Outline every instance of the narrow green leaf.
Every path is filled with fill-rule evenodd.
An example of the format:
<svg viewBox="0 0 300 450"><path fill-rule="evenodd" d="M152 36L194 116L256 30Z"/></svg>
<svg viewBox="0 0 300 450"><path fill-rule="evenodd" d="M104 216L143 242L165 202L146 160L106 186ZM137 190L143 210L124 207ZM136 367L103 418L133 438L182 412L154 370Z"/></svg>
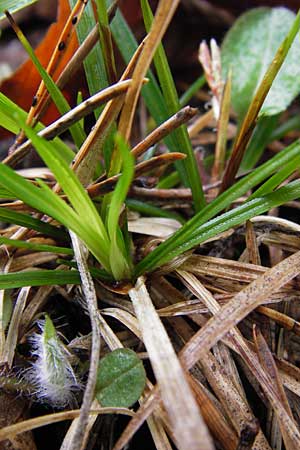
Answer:
<svg viewBox="0 0 300 450"><path fill-rule="evenodd" d="M65 238L66 236L65 232L58 228L26 214L20 213L6 208L0 207L0 221L22 226L27 228L32 229L46 235L56 238Z"/></svg>
<svg viewBox="0 0 300 450"><path fill-rule="evenodd" d="M100 45L98 42L91 51L84 61L84 68L90 94L92 95L108 86L108 81L106 73L105 65ZM96 24L95 19L92 2L88 2L76 30L79 43L81 44ZM94 112L96 119L98 118L103 108L104 107L99 107ZM75 5L77 0L68 0L72 9Z"/></svg>
<svg viewBox="0 0 300 450"><path fill-rule="evenodd" d="M2 127L15 134L19 134L20 128L19 123L15 119L15 113L25 122L27 117L27 113L2 93L0 91L0 122ZM61 156L69 163L73 160L74 156L74 152L59 138L57 136L53 141ZM45 127L40 123L35 126L35 130L38 132Z"/></svg>
<svg viewBox="0 0 300 450"><path fill-rule="evenodd" d="M270 142L281 139L283 137L290 132L295 130L299 131L300 129L300 118L299 114L296 114L291 117L287 118L283 123L280 123L272 133L270 137Z"/></svg>
<svg viewBox="0 0 300 450"><path fill-rule="evenodd" d="M12 170L11 168L1 163L0 164L0 183L4 185L20 200L38 210L43 212L51 217L55 218L63 224L69 223L73 221L78 231L78 227L76 225L77 221L77 217L74 211L58 196L53 193L50 189L43 185L43 190L40 188L32 184Z"/></svg>
<svg viewBox="0 0 300 450"><path fill-rule="evenodd" d="M162 260L173 252L174 248L181 249L192 236L195 231L213 217L230 206L232 202L263 181L275 172L286 165L290 160L299 154L300 146L299 140L294 143L268 161L240 180L220 195L200 212L187 222L176 232L139 263L136 268L136 277L153 268L161 265Z"/></svg>
<svg viewBox="0 0 300 450"><path fill-rule="evenodd" d="M206 83L206 79L204 75L202 75L193 82L189 87L182 95L180 98L180 106L181 108L187 105L189 102L193 97Z"/></svg>
<svg viewBox="0 0 300 450"><path fill-rule="evenodd" d="M1 0L0 11L0 22L6 18L4 11L7 10L12 14L36 2L38 0Z"/></svg>
<svg viewBox="0 0 300 450"><path fill-rule="evenodd" d="M16 30L17 36L30 58L45 84L46 87L53 101L62 115L70 111L70 107L67 101L60 90L47 72L44 68L35 54L29 42L21 30ZM85 133L79 122L70 127L70 131L74 140L74 141L78 148L81 146L86 137Z"/></svg>
<svg viewBox="0 0 300 450"><path fill-rule="evenodd" d="M122 235L118 224L121 208L126 198L128 190L132 181L134 174L134 159L127 145L120 135L116 135L115 139L122 161L122 173L118 181L113 193L109 195L110 202L107 217L107 228L109 236L111 242L110 247L110 259L111 269L116 280L118 280L130 277L130 264L120 247L119 243L122 242Z"/></svg>
<svg viewBox="0 0 300 450"><path fill-rule="evenodd" d="M84 223L72 208L41 181L39 183L40 187L35 186L20 176L9 167L0 162L0 184L4 184L20 199L25 203L57 220L67 228L75 232L86 244L89 249L104 267L104 268L110 272L110 267L108 261L108 242L104 248L99 244L101 238L92 227L90 223ZM84 217L84 209L81 216Z"/></svg>
<svg viewBox="0 0 300 450"><path fill-rule="evenodd" d="M18 248L23 248L35 251L40 251L51 252L60 254L73 255L73 251L69 248L50 245L45 244L41 244L30 242L13 239L11 239L4 237L0 237L0 245L4 245L11 246Z"/></svg>
<svg viewBox="0 0 300 450"><path fill-rule="evenodd" d="M162 94L156 80L151 71L148 71L146 75L149 81L142 89L142 95L149 111L157 125L161 124L169 118L170 114L169 114ZM111 30L115 41L126 64L128 64L131 58L138 47L136 39L128 26L120 11L118 9L111 24ZM175 166L180 176L182 183L186 185L188 184L188 178L183 161L176 161ZM171 134L165 137L164 140L168 148L172 151L177 148L177 143L173 132Z"/></svg>
<svg viewBox="0 0 300 450"><path fill-rule="evenodd" d="M80 284L80 277L78 271L72 270L67 271L57 270L37 270L33 271L16 272L5 274L0 274L0 289L7 289L18 288L28 286L60 285L71 284Z"/></svg>
<svg viewBox="0 0 300 450"><path fill-rule="evenodd" d="M98 18L98 23L100 39L100 43L102 51L103 58L105 65L107 78L110 84L115 82L117 80L117 76L115 62L114 51L113 46L112 37L109 25L109 19L105 0L95 0L96 2Z"/></svg>
<svg viewBox="0 0 300 450"><path fill-rule="evenodd" d="M255 198L262 197L260 196L268 194L275 189L283 182L293 173L297 170L299 170L300 164L300 153L294 157L280 170L271 177L264 183L249 197L250 199Z"/></svg>
<svg viewBox="0 0 300 450"><path fill-rule="evenodd" d="M253 133L252 137L246 151L240 167L241 171L246 171L252 169L260 159L267 145L270 141L270 138L273 132L276 128L278 121L279 115L275 115L271 116L264 116L260 118Z"/></svg>
<svg viewBox="0 0 300 450"><path fill-rule="evenodd" d="M159 247L147 256L136 268L135 276L137 277L142 273L156 268L170 261L174 258L195 247L208 239L233 227L244 223L253 217L266 212L273 208L281 205L289 201L294 200L300 196L300 181L295 181L263 197L251 200L240 206L213 219L198 227L188 236L186 240L179 245L174 245L169 250L168 255L166 253L159 255Z"/></svg>
<svg viewBox="0 0 300 450"><path fill-rule="evenodd" d="M257 88L275 55L278 48L287 35L296 17L294 13L285 8L269 8L263 7L248 11L240 17L226 35L222 47L222 60L225 74L231 66L233 73L232 98L234 108L240 118L244 116ZM260 115L273 115L285 110L300 91L300 68L299 64L300 52L299 39L296 39L293 44L285 61L264 103ZM282 50L282 56L288 50L291 40L285 41ZM295 25L298 32L300 17Z"/></svg>
<svg viewBox="0 0 300 450"><path fill-rule="evenodd" d="M182 216L176 213L156 206L150 203L134 199L126 199L126 205L131 209L135 211L137 211L143 214L144 215L152 217L160 217L173 219L178 220L182 225L185 221Z"/></svg>
<svg viewBox="0 0 300 450"><path fill-rule="evenodd" d="M187 175L186 183L191 187L195 210L198 211L205 206L206 201L203 192L201 179L193 149L188 135L186 126L184 125L173 131L173 133L176 143L176 147L172 150L180 151L186 154L187 158L182 161ZM158 47L153 59L157 74L161 87L169 116L175 114L180 108L179 101L174 81L163 46L161 43ZM141 0L141 4L146 30L149 32L153 20L153 16L148 0Z"/></svg>
<svg viewBox="0 0 300 450"><path fill-rule="evenodd" d="M102 221L93 203L73 171L70 168L66 162L61 158L54 145L39 136L31 129L23 124L22 127L34 145L37 151L46 164L54 174L59 184L68 197L74 209L78 215L81 215L81 222L86 224L89 227L93 227L95 233L100 239L99 245L106 246L108 245L108 237Z"/></svg>
<svg viewBox="0 0 300 450"><path fill-rule="evenodd" d="M100 360L96 388L96 396L101 406L106 407L130 407L139 399L145 387L146 381L146 375L145 370L141 361L133 351L129 349L121 348L113 351Z"/></svg>

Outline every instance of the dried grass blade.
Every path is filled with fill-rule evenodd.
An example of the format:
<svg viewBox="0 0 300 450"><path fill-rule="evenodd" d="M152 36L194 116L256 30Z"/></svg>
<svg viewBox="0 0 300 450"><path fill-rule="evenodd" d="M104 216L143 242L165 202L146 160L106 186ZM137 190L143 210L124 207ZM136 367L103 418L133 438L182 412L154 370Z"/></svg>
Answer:
<svg viewBox="0 0 300 450"><path fill-rule="evenodd" d="M295 423L291 418L284 407L282 406L280 398L276 390L272 385L269 378L261 367L258 359L256 355L245 342L239 332L235 329L231 330L230 333L230 337L235 349L242 357L262 387L268 398L277 416L285 443L287 448L292 449L300 447L300 433ZM214 313L218 314L219 306L210 294L204 292L204 295L209 302ZM194 283L198 285L199 283L197 279L191 275L194 279ZM267 282L271 282L272 276ZM186 275L181 272L181 276Z"/></svg>
<svg viewBox="0 0 300 450"><path fill-rule="evenodd" d="M25 287L20 290L15 304L13 313L8 330L7 336L4 349L3 361L0 363L7 363L8 367L11 368L13 362L15 350L17 342L19 335L19 328L24 309L25 309L26 301L30 291L31 287Z"/></svg>
<svg viewBox="0 0 300 450"><path fill-rule="evenodd" d="M184 154L177 152L173 152L171 153L163 154L137 164L135 167L134 179L140 176L144 173L159 167L163 167L185 158ZM98 183L95 183L87 188L89 194L92 198L99 195L102 195L113 190L114 187L119 179L121 175L118 174Z"/></svg>
<svg viewBox="0 0 300 450"><path fill-rule="evenodd" d="M202 386L200 382L191 376L189 380L202 413L208 426L212 433L221 444L224 450L236 450L238 446L238 437L234 431L230 427L222 414L205 390L204 386Z"/></svg>
<svg viewBox="0 0 300 450"><path fill-rule="evenodd" d="M141 54L138 62L132 76L133 82L126 95L124 107L121 114L118 131L128 141L130 137L134 115L138 98L142 85L142 81L151 63L156 50L176 10L180 0L160 0L152 25L147 37L144 48Z"/></svg>
<svg viewBox="0 0 300 450"><path fill-rule="evenodd" d="M151 147L180 126L188 121L197 114L198 109L187 106L179 111L164 122L154 130L144 139L137 144L132 150L133 155L137 158Z"/></svg>
<svg viewBox="0 0 300 450"><path fill-rule="evenodd" d="M158 387L156 386L145 399L141 406L127 426L115 444L112 450L122 450L133 436L136 432L147 419L153 411L155 403L157 403L160 397Z"/></svg>
<svg viewBox="0 0 300 450"><path fill-rule="evenodd" d="M265 437L261 429L257 428L257 422L244 395L240 395L240 389L237 389L228 378L224 375L223 371L219 371L218 377L216 377L213 370L210 370L213 366L218 367L219 365L214 359L210 353L207 353L205 358L201 358L201 364L203 371L222 402L224 408L228 413L239 434L244 445L251 443L251 434L253 440L255 436L255 448L262 450L269 447ZM195 276L182 270L177 270L178 274L190 291L202 299L203 303L215 314L220 310L220 306L209 291L205 288ZM240 341L242 346L245 347L243 339L238 330L235 329L230 332L231 341L237 346Z"/></svg>
<svg viewBox="0 0 300 450"><path fill-rule="evenodd" d="M277 367L271 352L262 334L258 328L254 325L253 332L254 341L256 348L256 352L257 352L260 363L264 370L266 374L270 379L270 382L274 387L281 402L282 406L286 411L289 415L292 420L293 420L292 412L281 381Z"/></svg>
<svg viewBox="0 0 300 450"><path fill-rule="evenodd" d="M103 143L110 129L124 102L124 96L119 96L118 98L110 101L105 107L98 119L93 129L90 133L77 154L73 165L73 169L77 174L83 184L88 184L91 180L95 167L95 163L98 159L99 154L101 154ZM120 80L123 81L131 77L145 43L144 39L134 54L130 62L124 72Z"/></svg>
<svg viewBox="0 0 300 450"><path fill-rule="evenodd" d="M188 368L190 368L202 357L204 357L205 353L232 328L258 306L264 303L268 296L277 291L289 281L295 277L300 272L300 251L285 259L275 266L268 270L236 295L212 318L207 323L203 328L198 331L182 351L182 358Z"/></svg>
<svg viewBox="0 0 300 450"><path fill-rule="evenodd" d="M224 169L226 148L227 138L227 130L229 121L230 111L231 89L231 78L232 80L231 72L229 72L228 77L222 95L220 115L217 125L217 140L215 148L215 155L214 164L212 170L212 174L211 181L212 183L220 179Z"/></svg>
<svg viewBox="0 0 300 450"><path fill-rule="evenodd" d="M97 371L100 355L100 331L98 325L97 302L97 298L92 278L88 269L86 258L88 253L86 248L84 245L74 233L70 231L74 253L81 279L83 292L84 293L91 323L92 333L92 345L88 378L84 394L79 418L68 447L71 450L82 450L88 427L89 413L93 401L96 382Z"/></svg>
<svg viewBox="0 0 300 450"><path fill-rule="evenodd" d="M249 263L255 264L259 266L260 264L261 266L261 261L259 251L258 244L253 224L249 219L246 223L246 245L248 253L248 259Z"/></svg>
<svg viewBox="0 0 300 450"><path fill-rule="evenodd" d="M144 342L150 358L160 389L163 402L168 414L173 432L180 449L213 449L211 438L203 421L198 407L189 387L184 371L179 362L165 330L154 308L150 297L145 286L143 278L139 278L134 288L129 291L129 295L131 299L139 322L143 337ZM184 424L181 417L185 417Z"/></svg>
<svg viewBox="0 0 300 450"><path fill-rule="evenodd" d="M69 420L78 417L80 414L80 410L70 410L61 412L49 414L20 422L14 424L1 429L0 432L0 441L12 438L18 434L38 428L44 426L62 421ZM126 408L119 408L105 407L88 411L92 415L107 414L121 414L129 416L134 417L134 412Z"/></svg>
<svg viewBox="0 0 300 450"><path fill-rule="evenodd" d="M131 80L125 80L112 85L89 98L51 124L46 128L39 132L38 135L48 140L52 139L67 130L73 124L87 115L99 106L104 103L111 100L116 97L125 93L131 82ZM5 158L3 162L11 166L15 165L33 146L30 140L28 140L18 147L14 153Z"/></svg>
<svg viewBox="0 0 300 450"><path fill-rule="evenodd" d="M68 18L64 28L59 37L57 47L52 55L47 67L47 73L52 76L67 48L71 38L80 19L87 3L81 0L78 0L76 4L70 14ZM38 118L39 110L41 107L44 99L47 94L47 90L45 88L44 81L41 82L36 94L36 97L38 101L36 105L32 106L28 114L27 124L31 124L35 115L35 120L39 119ZM75 26L73 20L76 16ZM61 48L63 44L63 51Z"/></svg>

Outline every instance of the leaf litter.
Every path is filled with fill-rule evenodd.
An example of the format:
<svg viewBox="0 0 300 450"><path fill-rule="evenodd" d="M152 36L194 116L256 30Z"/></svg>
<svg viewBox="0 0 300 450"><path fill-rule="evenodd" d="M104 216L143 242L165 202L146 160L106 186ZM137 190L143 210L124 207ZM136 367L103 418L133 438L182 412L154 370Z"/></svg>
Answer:
<svg viewBox="0 0 300 450"><path fill-rule="evenodd" d="M85 448L93 428L97 429L97 414L124 414L132 417L118 438L112 433L115 450L124 448L146 420L156 448L171 449L173 445L180 449L213 449L217 445L227 450L252 448L261 449L279 448L283 442L286 449L291 450L300 447L298 398L300 394L299 345L300 326L298 318L300 255L299 225L275 215L253 217L243 225L230 227L188 252L135 280L119 280L114 284L110 278L101 277L103 268L95 267L84 243L71 231L71 239L76 261L62 259L57 263L57 254L1 245L2 272L41 272L54 267L61 272L72 266L71 273L78 269L81 280L80 285L62 283L63 287L58 286L22 287L19 292L13 291L13 312L10 320L1 331L1 360L4 377L0 377L0 384L5 394L9 388L10 370L21 355L20 350L36 327L36 320L46 311L56 314L50 300L58 296L80 314L85 327L77 326L76 337L69 324L62 326L74 339L63 344L73 358L72 365L83 372L84 386L79 410L69 410L5 425L0 432L0 438L14 442L15 437L34 428L65 420L73 420L60 446L64 450ZM50 125L39 134L50 139L64 130L74 121L80 120L102 101L108 102L72 164L72 168L93 200L114 190L120 178L117 159L96 180L92 178L96 163L105 147L104 139L117 122L119 131L129 141L133 129L138 97L154 54L179 2L161 1L152 29L140 46L110 95L104 89L94 100L88 99L65 117L52 116ZM175 152L165 153L165 146L160 147L161 153L147 155L163 138L196 115L196 111L187 109L173 115L132 148L132 153L138 160L129 194L132 204L141 207L146 194L153 203L153 210L167 214L174 204L165 202L164 197L185 200L176 209L178 220L173 217L143 217L138 213L129 212L128 229L134 236L137 258L141 260L178 230L191 212L193 187L178 186L178 181L168 189L159 188L159 175L169 174L170 163L183 160L184 153ZM99 354L122 348L132 348L151 365L145 390L134 410L122 408L101 408L94 395ZM210 190L209 202L216 196L221 183L221 191L234 182L240 162L270 83L258 89L238 136L234 151L224 172L229 123L236 119L229 109L230 75L220 96L214 164L209 184L203 191ZM19 226L2 230L6 237L42 244L28 224L28 228ZM196 118L190 135L193 140L212 122L213 114L211 110ZM12 378L12 392L28 401L19 381ZM45 179L51 188L64 199L59 186L53 182L53 174L46 173ZM52 245L70 245L70 239L64 233L61 237L53 236ZM39 213L33 213L36 220L54 227L58 224ZM257 396L261 409L268 413L267 428L252 397ZM16 150L21 160L32 144L28 141ZM1 322L3 326L7 301L2 295L0 305ZM73 351L76 339L82 339L80 359ZM122 206L119 219L121 226L125 219L125 210ZM29 179L36 176L26 172L22 176ZM82 363L91 360L87 370ZM15 207L13 201L4 206ZM240 253L231 251L236 246Z"/></svg>

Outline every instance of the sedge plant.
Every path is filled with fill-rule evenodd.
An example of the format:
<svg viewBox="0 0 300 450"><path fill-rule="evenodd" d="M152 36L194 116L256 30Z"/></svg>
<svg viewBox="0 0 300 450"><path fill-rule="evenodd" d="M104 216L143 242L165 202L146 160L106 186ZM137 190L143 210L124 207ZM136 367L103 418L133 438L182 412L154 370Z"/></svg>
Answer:
<svg viewBox="0 0 300 450"><path fill-rule="evenodd" d="M26 113L2 94L0 98L0 113L1 125L15 134L21 129L57 182L49 185L41 179L30 181L12 169L14 155L0 164L0 195L8 201L0 210L0 220L19 226L20 236L9 232L0 237L0 244L8 249L21 249L28 252L46 252L58 256L60 260L52 259L52 268L0 274L0 288L4 290L29 286L80 285L83 276L76 264L76 252L70 243L69 232L82 242L90 254L86 259L89 274L110 292L128 294L133 303L121 313L112 308L106 312L124 323L144 342L160 388L160 394L169 417L172 430L180 448L198 448L192 443L207 442L206 449L212 449L212 444L188 381L145 285L145 279L152 281L152 273L158 270L171 273L192 252L202 244L233 228L243 225L252 218L300 198L300 183L297 177L290 178L300 164L300 141L296 140L262 163L255 166L265 147L274 134L280 111L272 107L272 86L299 32L300 16L288 15L291 26L279 48L259 78L253 81L250 92L235 103L238 116L238 133L231 152L227 165L220 180L221 189L209 202L205 197L197 163L186 125L171 129L163 138L168 152L176 151L180 154L173 168L157 182L157 187L176 187L179 183L190 191L192 200L187 214L170 211L152 202L137 200L132 194L138 166L129 143L117 132L119 114L131 98L131 85L104 107L95 107L95 129L86 137L81 116L69 129L77 154L57 136L49 141L40 135L43 125L39 123L33 128L26 122ZM112 44L113 39L128 66L127 78L134 74L147 40L139 47L119 8L111 21L104 1L96 0L97 15L89 3L82 19L76 26L80 43L85 46L98 20L100 28L99 39L83 63L91 95L116 81L117 73ZM125 349L97 310L96 290L90 284L83 292L90 290L94 296L94 313L89 312L92 323L92 355L96 329L99 324L110 350L115 350L115 360L105 360L99 365L106 368L104 374L89 373L88 383L94 376L92 386L98 386L96 396L103 406L127 406L139 398L145 384L145 374L140 359ZM71 392L79 386L64 345L60 340L51 319L47 316L34 340L35 364L30 372L32 378L45 388L39 394L57 408L70 404ZM151 119L148 126L164 124L206 80L201 76L183 97L179 100L166 54L161 42L157 42L157 50L153 59L157 76L149 69L147 73L148 83L143 86L141 93ZM179 230L152 246L139 248L139 239L129 232L130 224L128 217L130 210L176 222ZM68 114L69 108L60 90L49 74L39 63L23 34L16 28L17 33L62 114ZM124 369L120 369L120 376L130 382L127 371L137 372L138 394L128 395L130 403L115 398L114 384L120 390L119 381L107 379L107 374L117 372L125 360ZM72 448L79 448L85 438L82 433L88 428L89 412L94 397L92 392L79 419L80 427L72 431ZM165 19L161 15L153 16L148 0L142 0L141 5L148 39L154 22ZM225 41L223 55L225 70L233 72L233 95L237 95L234 68L225 67L232 44L236 39L229 36ZM197 436L184 430L174 411L173 404L180 405ZM144 162L154 163L155 147L144 149ZM92 187L106 180L108 189L92 197ZM266 11L257 11L250 20L266 20ZM27 237L45 235L51 242L34 242ZM163 363L165 357L176 374L171 380L168 364ZM12 209L16 200L22 203L22 211ZM286 101L290 102L299 92L297 87ZM0 303L0 312L4 310L4 296ZM93 69L102 74L99 81L95 75ZM167 7L167 0L161 2L161 7ZM93 152L101 157L101 165L98 156L93 160ZM218 127L224 134L226 127ZM89 183L82 183L82 179L89 179ZM78 4L71 0L71 7ZM268 108L264 104L266 97Z"/></svg>

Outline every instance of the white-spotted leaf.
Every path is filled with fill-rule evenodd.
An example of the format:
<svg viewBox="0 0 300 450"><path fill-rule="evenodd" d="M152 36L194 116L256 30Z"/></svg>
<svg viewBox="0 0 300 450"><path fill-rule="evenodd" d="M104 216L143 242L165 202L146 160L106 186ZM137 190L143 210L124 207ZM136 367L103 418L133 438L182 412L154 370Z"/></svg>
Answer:
<svg viewBox="0 0 300 450"><path fill-rule="evenodd" d="M98 371L96 390L96 396L102 407L129 407L137 401L141 395L145 387L146 377L145 371L142 362L137 356L135 352L129 349L120 348L113 351L100 360Z"/></svg>
<svg viewBox="0 0 300 450"><path fill-rule="evenodd" d="M283 7L273 8L261 7L247 12L241 16L227 34L222 45L222 62L225 75L231 66L233 75L232 84L232 105L241 119L247 110L257 88L282 42L287 35L296 17L293 12ZM285 110L300 91L300 47L299 36L297 36L291 47L283 64L260 111L260 115L272 115L277 114Z"/></svg>

